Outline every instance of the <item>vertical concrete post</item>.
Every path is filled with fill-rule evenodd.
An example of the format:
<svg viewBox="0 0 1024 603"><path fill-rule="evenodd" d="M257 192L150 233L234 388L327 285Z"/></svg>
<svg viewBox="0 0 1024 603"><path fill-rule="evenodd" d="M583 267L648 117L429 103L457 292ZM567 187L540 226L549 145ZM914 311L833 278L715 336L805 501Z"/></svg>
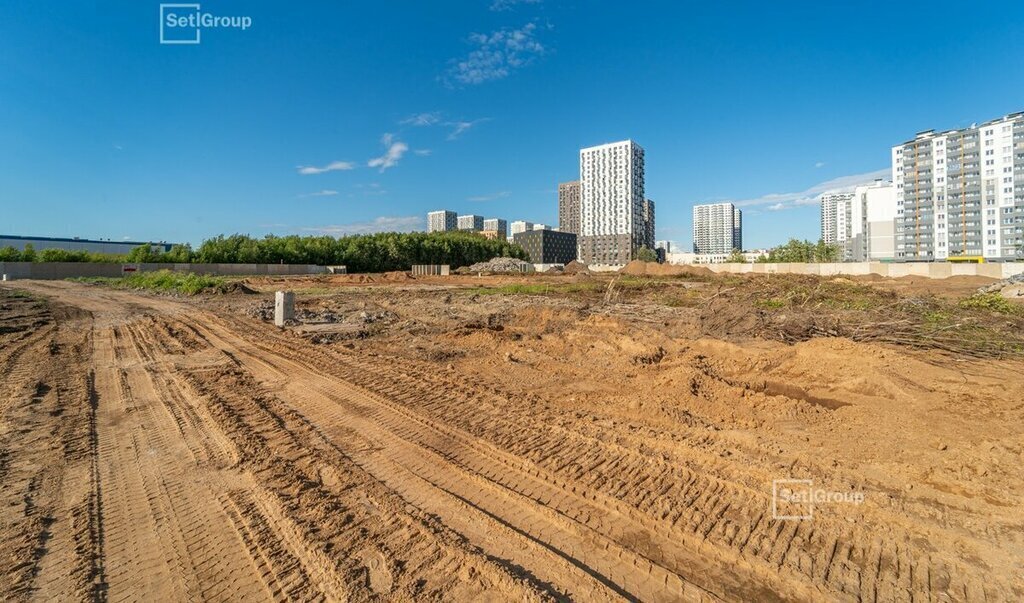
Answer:
<svg viewBox="0 0 1024 603"><path fill-rule="evenodd" d="M275 303L274 322L276 326L281 327L285 326L286 321L294 320L294 292L288 291L277 291L275 295Z"/></svg>
<svg viewBox="0 0 1024 603"><path fill-rule="evenodd" d="M5 272L5 274L2 274L2 281L8 281L8 276Z"/></svg>

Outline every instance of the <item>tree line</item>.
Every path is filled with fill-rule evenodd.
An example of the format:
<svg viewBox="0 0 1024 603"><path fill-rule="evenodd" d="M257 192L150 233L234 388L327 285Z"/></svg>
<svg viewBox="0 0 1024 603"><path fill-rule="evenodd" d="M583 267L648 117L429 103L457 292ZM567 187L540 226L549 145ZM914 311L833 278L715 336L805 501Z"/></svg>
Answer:
<svg viewBox="0 0 1024 603"><path fill-rule="evenodd" d="M259 238L238 234L227 236L222 235L206 240L195 251L189 245L176 245L169 251L154 251L149 244L140 245L124 255L104 254L56 249L46 249L36 252L29 243L22 252L11 247L0 249L0 261L154 263L250 263L344 265L351 272L379 272L409 269L412 264L448 264L454 268L505 256L528 260L528 256L521 247L508 241L487 239L474 232L444 232L432 233L414 232L410 233L383 233L345 236L338 238L327 236L267 236Z"/></svg>

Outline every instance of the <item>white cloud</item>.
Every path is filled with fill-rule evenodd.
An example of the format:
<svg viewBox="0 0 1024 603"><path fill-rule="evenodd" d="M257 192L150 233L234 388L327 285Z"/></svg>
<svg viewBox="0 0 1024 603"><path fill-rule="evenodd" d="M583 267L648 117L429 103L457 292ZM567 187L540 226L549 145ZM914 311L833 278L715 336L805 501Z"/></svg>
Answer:
<svg viewBox="0 0 1024 603"><path fill-rule="evenodd" d="M739 207L769 206L765 209L773 211L778 211L806 205L815 205L819 203L819 196L825 192L851 191L855 186L872 183L876 179L888 179L891 175L890 168L886 168L866 173L839 177L816 184L803 191L788 193L771 193L755 198L730 201Z"/></svg>
<svg viewBox="0 0 1024 603"><path fill-rule="evenodd" d="M437 124L441 119L440 112L426 112L411 116L401 121L400 124L404 125L423 126L429 126Z"/></svg>
<svg viewBox="0 0 1024 603"><path fill-rule="evenodd" d="M337 190L324 189L316 192L299 195L299 198L317 197L330 196L334 196L339 194Z"/></svg>
<svg viewBox="0 0 1024 603"><path fill-rule="evenodd" d="M370 160L367 162L368 167L377 167L381 173L391 167L395 166L409 148L407 144L403 142L395 140L393 134L387 133L382 136L382 143L387 149L384 155Z"/></svg>
<svg viewBox="0 0 1024 603"><path fill-rule="evenodd" d="M428 156L432 154L432 150L428 149L417 149L412 152L418 156Z"/></svg>
<svg viewBox="0 0 1024 603"><path fill-rule="evenodd" d="M313 175L333 171L343 171L355 169L355 164L347 161L334 161L322 167L308 166L298 166L298 173L304 175Z"/></svg>
<svg viewBox="0 0 1024 603"><path fill-rule="evenodd" d="M467 199L468 201L479 202L490 201L498 199L507 197L511 195L511 191L499 191L499 192L488 194L468 197Z"/></svg>
<svg viewBox="0 0 1024 603"><path fill-rule="evenodd" d="M457 139L461 135L477 125L484 122L489 121L490 118L481 118L469 121L453 121L445 122L445 125L451 127L451 130L447 137L449 141Z"/></svg>
<svg viewBox="0 0 1024 603"><path fill-rule="evenodd" d="M521 4L538 4L543 0L494 0L490 6L490 11L505 11L510 10Z"/></svg>
<svg viewBox="0 0 1024 603"><path fill-rule="evenodd" d="M303 231L326 235L337 236L357 234L367 234L383 232L407 232L424 229L426 219L421 216L381 216L369 221L344 224L306 227L302 228Z"/></svg>
<svg viewBox="0 0 1024 603"><path fill-rule="evenodd" d="M547 49L535 38L536 24L530 22L519 29L504 28L488 34L471 33L469 41L477 47L464 58L452 60L447 76L462 84L478 84L507 77L512 71L528 64L537 57L543 55Z"/></svg>
<svg viewBox="0 0 1024 603"><path fill-rule="evenodd" d="M814 166L816 168L821 168L825 166L826 164L825 162L819 161L820 162L816 162Z"/></svg>

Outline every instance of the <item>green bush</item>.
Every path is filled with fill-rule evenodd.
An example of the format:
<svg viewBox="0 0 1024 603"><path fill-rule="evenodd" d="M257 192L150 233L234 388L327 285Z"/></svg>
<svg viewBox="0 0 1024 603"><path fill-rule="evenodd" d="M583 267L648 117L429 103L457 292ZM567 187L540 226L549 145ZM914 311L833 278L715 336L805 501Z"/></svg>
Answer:
<svg viewBox="0 0 1024 603"><path fill-rule="evenodd" d="M1003 314L1016 314L1021 312L1021 308L1015 305L998 293L978 293L958 302L960 307L966 309L974 309L988 311Z"/></svg>
<svg viewBox="0 0 1024 603"><path fill-rule="evenodd" d="M132 289L153 291L163 293L176 293L188 295L195 295L199 293L209 291L216 292L224 290L227 282L225 278L191 273L184 273L165 270L151 272L143 272L120 278L98 277L86 277L72 280L97 284L102 284L116 288Z"/></svg>

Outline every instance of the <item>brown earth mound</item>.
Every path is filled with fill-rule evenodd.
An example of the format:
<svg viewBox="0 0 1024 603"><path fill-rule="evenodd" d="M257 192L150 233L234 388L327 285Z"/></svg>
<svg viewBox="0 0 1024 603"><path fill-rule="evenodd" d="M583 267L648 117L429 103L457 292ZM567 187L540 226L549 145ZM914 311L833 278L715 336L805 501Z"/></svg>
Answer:
<svg viewBox="0 0 1024 603"><path fill-rule="evenodd" d="M619 270L619 273L638 276L678 276L682 275L705 276L709 277L715 275L712 271L706 268L688 265L662 264L654 262L646 262L634 260Z"/></svg>

